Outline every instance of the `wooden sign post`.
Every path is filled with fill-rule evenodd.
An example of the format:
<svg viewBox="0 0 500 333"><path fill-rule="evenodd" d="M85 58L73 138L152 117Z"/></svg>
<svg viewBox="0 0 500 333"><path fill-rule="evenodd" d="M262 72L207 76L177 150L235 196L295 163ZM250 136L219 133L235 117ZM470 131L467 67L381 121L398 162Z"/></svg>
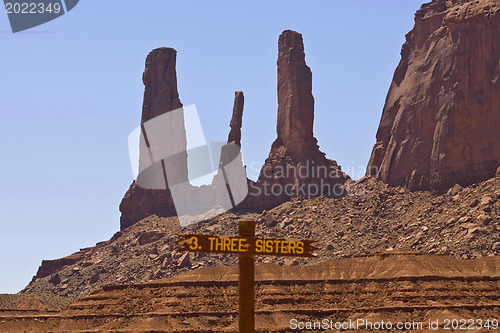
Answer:
<svg viewBox="0 0 500 333"><path fill-rule="evenodd" d="M255 272L254 254L239 253L239 311L238 324L240 333L255 333L255 301L254 280ZM254 221L239 221L239 233L240 237L255 237L255 225Z"/></svg>
<svg viewBox="0 0 500 333"><path fill-rule="evenodd" d="M311 245L315 241L307 240L285 239L273 239L255 238L255 222L247 220L239 220L239 237L186 234L177 235L184 239L178 242L184 251L193 252L224 253L230 253L239 255L239 333L246 333L255 332L255 295L254 286L255 270L254 255L261 255L293 256L302 257L316 257L312 252L317 248Z"/></svg>

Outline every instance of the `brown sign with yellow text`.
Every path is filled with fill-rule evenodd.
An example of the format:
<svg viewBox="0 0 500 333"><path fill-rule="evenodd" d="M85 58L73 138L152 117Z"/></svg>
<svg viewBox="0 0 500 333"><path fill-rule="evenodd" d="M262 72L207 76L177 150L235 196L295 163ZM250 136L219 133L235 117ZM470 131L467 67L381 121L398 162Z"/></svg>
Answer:
<svg viewBox="0 0 500 333"><path fill-rule="evenodd" d="M312 252L317 248L311 245L315 241L307 240L285 239L269 239L250 237L241 237L219 236L205 235L187 234L177 235L184 239L177 243L182 246L182 250L193 252L227 253L238 254L269 255L304 257L316 257Z"/></svg>

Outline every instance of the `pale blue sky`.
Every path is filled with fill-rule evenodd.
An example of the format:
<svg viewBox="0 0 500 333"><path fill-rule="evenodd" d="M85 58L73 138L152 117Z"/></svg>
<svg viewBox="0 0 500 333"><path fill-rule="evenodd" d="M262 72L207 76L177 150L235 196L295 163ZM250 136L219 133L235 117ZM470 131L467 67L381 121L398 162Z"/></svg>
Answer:
<svg viewBox="0 0 500 333"><path fill-rule="evenodd" d="M242 2L232 1L112 1L82 0L71 12L53 21L22 33L11 34L6 13L0 13L0 145L3 158L0 167L0 292L17 292L30 282L42 259L59 258L111 237L119 228L118 206L132 179L127 143L128 134L139 124L143 94L142 75L145 58L149 51L160 46L174 47L178 52L177 70L180 98L184 105L195 104L208 141L222 141L227 138L235 89L245 92L242 149L251 177L257 176L251 163L262 164L275 137L277 103L276 88L277 37L285 28L303 33L307 63L313 72L313 92L315 99L315 133L322 151L335 160L355 179L366 165L373 145L385 97L399 58L404 36L413 26L413 15L422 2L414 0L295 1L283 0Z"/></svg>

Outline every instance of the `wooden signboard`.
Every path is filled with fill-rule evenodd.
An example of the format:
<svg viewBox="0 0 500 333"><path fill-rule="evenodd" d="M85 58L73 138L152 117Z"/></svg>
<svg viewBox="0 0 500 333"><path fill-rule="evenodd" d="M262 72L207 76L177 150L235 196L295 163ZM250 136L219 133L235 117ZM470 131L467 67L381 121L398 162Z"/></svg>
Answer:
<svg viewBox="0 0 500 333"><path fill-rule="evenodd" d="M220 236L189 234L183 234L179 235L182 239L178 243L184 251L193 252L222 253L235 254L239 254L239 311L238 324L240 333L246 333L255 332L255 317L254 264L254 255L261 255L289 256L304 257L313 257L317 256L313 252L316 248L311 245L314 241L309 240L262 238L255 238L255 221L239 221L239 236L235 237L229 236Z"/></svg>
<svg viewBox="0 0 500 333"><path fill-rule="evenodd" d="M224 253L237 254L269 255L280 256L311 257L316 257L312 252L317 249L311 245L313 241L307 240L263 238L245 237L217 236L189 234L178 235L185 239L177 243L182 246L182 250L192 252Z"/></svg>

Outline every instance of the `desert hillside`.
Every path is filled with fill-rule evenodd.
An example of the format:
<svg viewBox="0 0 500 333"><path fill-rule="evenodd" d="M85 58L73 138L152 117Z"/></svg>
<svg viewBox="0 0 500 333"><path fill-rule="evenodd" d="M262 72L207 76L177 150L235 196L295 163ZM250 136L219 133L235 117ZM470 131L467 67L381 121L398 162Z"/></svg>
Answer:
<svg viewBox="0 0 500 333"><path fill-rule="evenodd" d="M467 260L463 260L441 255L424 255L391 251L383 254L336 260L327 260L315 265L294 267L286 267L273 264L257 264L256 269L256 332L290 332L293 323L326 320L330 323L329 332L340 331L334 327L350 321L358 323L355 332L371 332L367 328L374 323L383 321L395 326L392 332L428 331L429 320L433 323L439 322L440 332L448 321L473 318L490 319L488 327L474 330L480 332L491 332L498 323L497 319L499 303L500 260L498 256ZM0 330L12 332L104 332L235 332L237 328L237 285L238 275L236 267L205 267L164 279L139 284L106 286L102 289L82 298L61 311L53 313L0 313ZM397 324L406 325L406 329L395 329Z"/></svg>
<svg viewBox="0 0 500 333"><path fill-rule="evenodd" d="M273 257L256 257L257 262L272 263L289 266L317 264L322 261L397 250L414 251L424 253L449 255L461 259L472 259L500 254L500 220L499 215L500 175L485 182L465 188L453 187L447 194L433 194L429 192L412 192L403 188L393 188L371 178L362 179L352 187L353 194L339 199L322 197L311 199L296 198L275 208L260 214L252 213L227 213L200 223L180 229L176 218L151 216L116 234L108 241L99 243L94 247L84 249L68 257L44 262L33 280L21 293L28 295L58 295L76 297L87 295L107 284L142 283L155 279L165 278L200 267L236 265L237 256L216 254L189 254L178 251L177 233L197 233L219 235L237 235L238 219L254 219L256 223L256 234L265 237L285 237L317 240L318 257L314 259Z"/></svg>
<svg viewBox="0 0 500 333"><path fill-rule="evenodd" d="M256 237L316 240L316 258L256 256L256 323L259 332L290 332L292 319L302 322L327 319L335 323L354 321L422 323L421 327L386 329L391 332L465 331L460 328L445 329L446 321L466 321L469 332L489 332L497 330L500 307L500 3L494 0L434 0L417 10L414 27L407 35L384 107L366 176L354 182L334 160L324 156L314 135L314 98L312 94L312 73L306 62L304 41L300 33L285 29L278 39L276 136L256 182L248 179L240 152L244 102L243 91L236 90L228 140L221 148L219 168L211 184L196 188L188 182L187 141L183 126L169 126L171 138L158 146L175 146L174 159L154 159L154 142L162 133L145 131L154 119L183 107L177 90L176 49L163 47L152 50L146 59L143 81L145 87L141 123L139 175L122 198L120 230L110 239L62 258L43 261L31 282L18 295L0 295L0 332L234 332L237 327L237 256L225 254L185 253L177 246L178 234L238 235L238 220L255 220ZM184 226L178 196L193 207L191 218L200 222ZM243 174L239 182L228 181L226 166L232 163ZM143 188L145 174L160 182ZM306 170L305 174L283 174L283 170ZM370 331L368 324L355 329L360 332ZM225 212L217 216L214 207L222 208ZM169 167L177 177L167 178ZM266 193L268 188L288 191ZM467 320L481 319L485 326ZM428 326L439 321L439 329ZM334 333L345 328L328 328Z"/></svg>

